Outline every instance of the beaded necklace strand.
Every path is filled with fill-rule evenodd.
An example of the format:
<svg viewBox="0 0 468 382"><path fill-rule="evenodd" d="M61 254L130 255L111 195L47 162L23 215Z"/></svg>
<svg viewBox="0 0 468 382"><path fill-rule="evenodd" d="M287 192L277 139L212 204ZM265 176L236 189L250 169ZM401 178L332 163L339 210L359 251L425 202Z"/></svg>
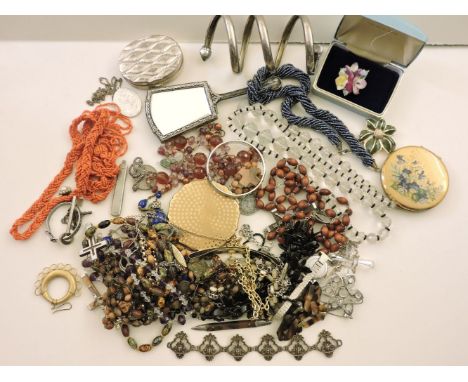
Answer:
<svg viewBox="0 0 468 382"><path fill-rule="evenodd" d="M376 233L366 233L359 231L351 225L347 227L347 237L356 242L368 241L373 242L385 239L390 232L391 220L387 215L386 209L394 207L393 203L353 169L351 165L322 144L319 139L312 137L309 131L287 123L273 111L264 108L259 104L238 109L228 117L229 126L238 136L256 146L263 154L277 159L289 156L295 157L303 163L309 166L313 176L312 184L318 187L321 179L330 187L337 187L342 193L347 193L359 201L365 206L371 209L380 221L381 229ZM272 129L282 132L281 136L273 137ZM329 198L334 197L333 192Z"/></svg>
<svg viewBox="0 0 468 382"><path fill-rule="evenodd" d="M17 240L25 240L31 237L43 223L52 209L59 203L68 202L74 197L87 199L94 203L104 200L114 187L119 170L116 159L126 153L127 147L125 136L131 132L132 124L129 118L121 114L120 109L115 103L100 104L93 111L84 111L78 118L74 119L69 129L70 136L72 140L72 148L67 155L62 169L28 210L19 218L15 221L10 230L10 234ZM76 170L75 180L77 189L66 195L54 196L64 181L72 173L74 166ZM29 226L21 233L20 228L29 223Z"/></svg>

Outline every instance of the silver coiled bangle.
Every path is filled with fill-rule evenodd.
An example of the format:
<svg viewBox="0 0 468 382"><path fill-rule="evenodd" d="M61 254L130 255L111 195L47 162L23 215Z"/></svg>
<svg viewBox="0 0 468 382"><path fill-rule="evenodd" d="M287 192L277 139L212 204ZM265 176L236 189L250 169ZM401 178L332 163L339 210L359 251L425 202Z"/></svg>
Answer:
<svg viewBox="0 0 468 382"><path fill-rule="evenodd" d="M223 19L227 33L232 71L236 73L242 72L246 53L252 32L254 22L256 23L260 38L265 64L270 71L274 71L280 64L292 31L298 20L301 22L303 28L304 42L306 53L306 66L308 74L314 74L316 63L321 50L319 46L315 47L314 43L312 30L309 19L305 16L301 16L295 15L291 17L284 29L275 60L274 61L267 27L263 16L249 16L245 25L241 45L239 50L234 26L230 16L215 15L212 19L207 30L204 44L200 50L201 57L205 62L211 55L212 51L211 47L216 29L219 20Z"/></svg>

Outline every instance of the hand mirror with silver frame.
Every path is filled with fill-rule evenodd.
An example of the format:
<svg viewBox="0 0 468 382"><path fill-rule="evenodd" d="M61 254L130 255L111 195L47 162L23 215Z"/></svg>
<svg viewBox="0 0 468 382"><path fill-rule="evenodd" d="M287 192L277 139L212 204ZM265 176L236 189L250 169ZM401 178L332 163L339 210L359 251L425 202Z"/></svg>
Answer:
<svg viewBox="0 0 468 382"><path fill-rule="evenodd" d="M162 87L149 90L147 96L145 106L146 114L148 122L153 132L162 142L189 130L203 125L217 119L217 103L223 100L247 94L246 93L246 88L218 95L213 92L207 82L203 81Z"/></svg>

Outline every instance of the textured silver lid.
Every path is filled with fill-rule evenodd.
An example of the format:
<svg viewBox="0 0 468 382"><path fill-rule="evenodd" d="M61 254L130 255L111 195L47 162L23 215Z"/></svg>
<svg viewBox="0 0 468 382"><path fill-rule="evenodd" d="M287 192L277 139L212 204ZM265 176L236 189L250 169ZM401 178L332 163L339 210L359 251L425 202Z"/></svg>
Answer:
<svg viewBox="0 0 468 382"><path fill-rule="evenodd" d="M119 58L119 68L123 77L133 85L137 87L146 88L158 85L166 81L173 76L180 70L183 60L183 53L176 41L169 37L161 35L154 35L148 37L136 40L127 45L122 51Z"/></svg>

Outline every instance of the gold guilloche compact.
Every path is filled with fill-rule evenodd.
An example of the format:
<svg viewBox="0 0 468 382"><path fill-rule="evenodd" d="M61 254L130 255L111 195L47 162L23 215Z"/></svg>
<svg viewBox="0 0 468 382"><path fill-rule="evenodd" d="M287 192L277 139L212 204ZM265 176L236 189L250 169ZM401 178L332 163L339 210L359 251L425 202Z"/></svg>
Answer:
<svg viewBox="0 0 468 382"><path fill-rule="evenodd" d="M402 208L413 211L427 210L436 206L444 199L448 191L449 183L449 178L447 170L441 159L431 151L421 146L406 146L395 151L390 154L383 165L381 171L381 175L382 187L389 198Z"/></svg>

